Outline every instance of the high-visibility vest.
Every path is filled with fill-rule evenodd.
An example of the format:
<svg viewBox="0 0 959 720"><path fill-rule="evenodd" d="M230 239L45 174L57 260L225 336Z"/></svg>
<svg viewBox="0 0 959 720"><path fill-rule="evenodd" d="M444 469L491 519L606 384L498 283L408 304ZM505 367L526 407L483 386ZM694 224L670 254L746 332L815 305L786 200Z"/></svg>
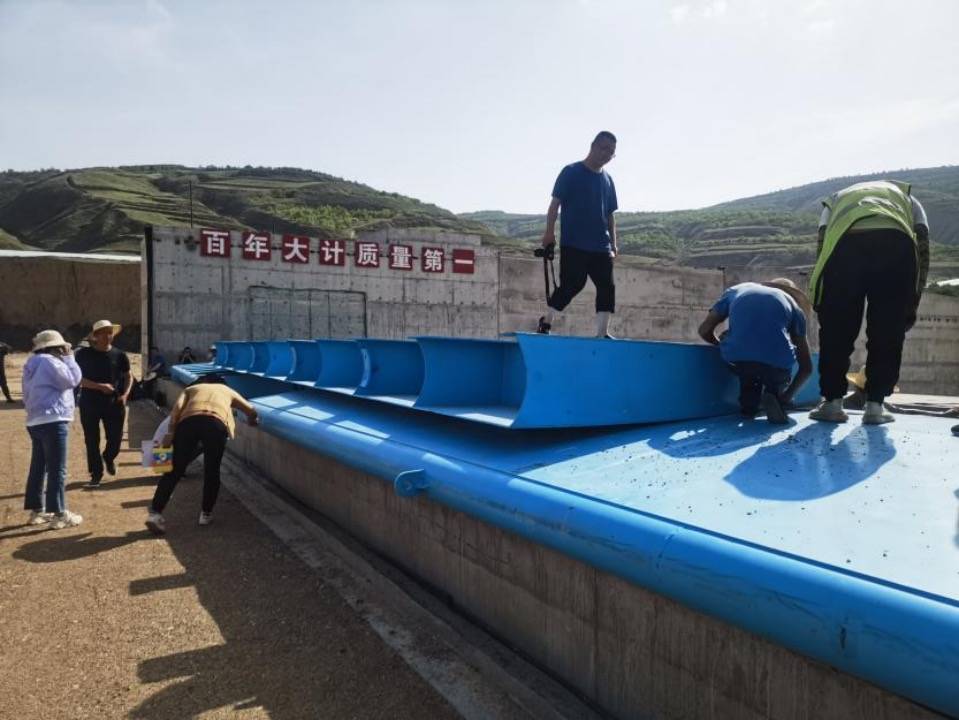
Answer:
<svg viewBox="0 0 959 720"><path fill-rule="evenodd" d="M857 222L866 218L882 219L887 227L903 231L916 244L910 184L897 181L884 180L859 183L843 189L826 199L823 204L831 210L826 230L822 249L810 278L810 293L816 305L821 301L822 291L821 273L826 263L843 235Z"/></svg>

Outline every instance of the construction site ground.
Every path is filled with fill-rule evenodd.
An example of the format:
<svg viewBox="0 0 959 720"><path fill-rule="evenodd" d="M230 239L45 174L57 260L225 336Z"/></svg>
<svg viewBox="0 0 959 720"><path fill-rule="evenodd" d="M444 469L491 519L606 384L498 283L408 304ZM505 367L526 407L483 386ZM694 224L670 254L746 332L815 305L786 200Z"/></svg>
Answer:
<svg viewBox="0 0 959 720"><path fill-rule="evenodd" d="M28 525L23 496L31 451L22 402L0 402L0 718L173 718L206 717L441 718L462 716L525 716L510 699L469 687L471 679L457 680L457 661L448 661L446 645L412 651L392 636L404 634L364 606L364 592L345 593L341 569L322 560L310 565L227 489L221 491L212 526L197 526L203 472L195 466L178 486L166 513L168 535L157 539L143 525L157 479L125 441L117 463L117 477L105 477L103 488L92 493L81 489L87 478L82 431L77 417L69 430L67 506L84 517L80 527L58 530ZM7 356L8 382L15 398L20 399L20 369L27 355ZM452 690L439 693L430 673ZM224 478L243 472L227 463Z"/></svg>

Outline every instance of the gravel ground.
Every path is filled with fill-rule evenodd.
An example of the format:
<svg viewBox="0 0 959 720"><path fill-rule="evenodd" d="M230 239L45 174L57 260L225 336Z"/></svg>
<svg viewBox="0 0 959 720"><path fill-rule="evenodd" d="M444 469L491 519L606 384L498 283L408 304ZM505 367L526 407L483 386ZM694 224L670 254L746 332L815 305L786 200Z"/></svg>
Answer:
<svg viewBox="0 0 959 720"><path fill-rule="evenodd" d="M30 450L22 403L0 405L0 718L187 718L191 717L290 718L456 718L454 710L371 631L365 620L227 492L222 490L212 526L197 526L202 481L195 470L180 483L166 512L168 535L154 539L142 525L156 479L139 466L139 452L124 448L118 459L118 477L105 477L104 488L91 494L80 489L86 478L82 436L78 418L71 426L67 505L85 518L81 527L56 531L28 526L22 504ZM14 398L20 398L20 369L27 355L7 356L7 373Z"/></svg>

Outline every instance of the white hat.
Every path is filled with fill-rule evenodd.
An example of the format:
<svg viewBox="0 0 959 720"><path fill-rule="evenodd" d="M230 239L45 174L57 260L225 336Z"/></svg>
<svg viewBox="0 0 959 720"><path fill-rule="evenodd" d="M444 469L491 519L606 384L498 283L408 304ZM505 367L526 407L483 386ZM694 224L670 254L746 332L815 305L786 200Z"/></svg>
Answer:
<svg viewBox="0 0 959 720"><path fill-rule="evenodd" d="M120 333L122 326L114 323L108 320L100 320L95 322L90 333L90 337L99 330L109 327L112 327L114 336Z"/></svg>
<svg viewBox="0 0 959 720"><path fill-rule="evenodd" d="M32 340L34 352L39 350L51 347L64 347L71 348L70 343L66 342L63 337L58 331L52 330L46 330L37 334Z"/></svg>

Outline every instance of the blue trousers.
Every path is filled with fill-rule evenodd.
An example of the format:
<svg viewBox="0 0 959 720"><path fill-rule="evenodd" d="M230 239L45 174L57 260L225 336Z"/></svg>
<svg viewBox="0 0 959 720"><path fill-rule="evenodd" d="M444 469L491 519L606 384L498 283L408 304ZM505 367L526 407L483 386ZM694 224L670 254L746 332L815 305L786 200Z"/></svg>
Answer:
<svg viewBox="0 0 959 720"><path fill-rule="evenodd" d="M24 510L53 512L59 514L65 511L65 489L69 423L65 422L53 422L27 427L32 443L31 462L26 485ZM44 500L44 481L46 477L45 503Z"/></svg>

